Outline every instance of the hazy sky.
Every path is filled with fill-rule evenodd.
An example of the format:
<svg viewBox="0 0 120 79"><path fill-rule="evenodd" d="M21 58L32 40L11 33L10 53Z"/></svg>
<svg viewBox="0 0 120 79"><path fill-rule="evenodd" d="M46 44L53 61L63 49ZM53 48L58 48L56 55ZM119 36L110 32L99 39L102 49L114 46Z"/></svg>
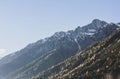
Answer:
<svg viewBox="0 0 120 79"><path fill-rule="evenodd" d="M71 29L73 29L80 25L80 26L83 25L90 23L92 20L96 18L110 22L120 22L120 0L0 0L0 57L1 57L7 54L18 50L24 47L28 44L36 41L42 38L44 38L50 36L56 32L59 31L65 31Z"/></svg>

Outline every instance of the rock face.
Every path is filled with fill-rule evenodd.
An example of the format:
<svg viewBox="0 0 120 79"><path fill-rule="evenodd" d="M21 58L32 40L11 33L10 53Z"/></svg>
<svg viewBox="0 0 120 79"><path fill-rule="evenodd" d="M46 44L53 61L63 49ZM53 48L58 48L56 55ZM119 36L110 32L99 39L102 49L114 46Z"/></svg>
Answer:
<svg viewBox="0 0 120 79"><path fill-rule="evenodd" d="M74 55L80 51L86 48L107 37L119 28L120 28L118 24L110 23L110 24L104 21L103 21L96 19L91 22L91 23L87 25L82 27L78 27L74 30L71 30L67 32L56 32L53 36L43 39L40 40L34 43L30 44L23 49L7 56L0 60L0 79L7 77L11 78L12 79L28 79L32 77L34 75L36 75L41 72L56 64L61 63L59 62L63 61L69 57L73 56Z"/></svg>
<svg viewBox="0 0 120 79"><path fill-rule="evenodd" d="M53 66L47 70L32 78L33 79L108 79L103 77L112 76L116 78L113 78L114 79L118 79L117 76L119 76L120 74L120 30L119 30L117 31L106 39L95 44L87 49L82 51L74 56L71 57L62 62L61 63L54 66ZM110 73L112 74L109 74Z"/></svg>

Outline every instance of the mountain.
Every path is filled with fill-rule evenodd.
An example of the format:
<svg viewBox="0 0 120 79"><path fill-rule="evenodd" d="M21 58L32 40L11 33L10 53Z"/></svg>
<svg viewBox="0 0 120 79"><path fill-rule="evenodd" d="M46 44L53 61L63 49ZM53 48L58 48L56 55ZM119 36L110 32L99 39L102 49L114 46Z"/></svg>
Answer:
<svg viewBox="0 0 120 79"><path fill-rule="evenodd" d="M103 39L107 37L120 28L119 24L111 23L107 23L107 22L96 19L89 24L82 27L78 27L74 30L72 30L65 32L56 32L53 36L43 39L40 40L34 43L32 43L27 46L19 51L16 52L5 57L0 60L0 79L9 79L28 79L35 75L42 72L42 71L46 70L52 66L57 64L74 55L80 51L85 49Z"/></svg>
<svg viewBox="0 0 120 79"><path fill-rule="evenodd" d="M102 41L101 41L86 49L80 52L74 56L73 56L58 64L41 73L35 77L31 78L34 79L105 79L105 74L113 73L115 74L111 74L117 76L117 74L120 74L120 30L118 30L113 34L111 35L107 38ZM114 78L117 79L119 78Z"/></svg>

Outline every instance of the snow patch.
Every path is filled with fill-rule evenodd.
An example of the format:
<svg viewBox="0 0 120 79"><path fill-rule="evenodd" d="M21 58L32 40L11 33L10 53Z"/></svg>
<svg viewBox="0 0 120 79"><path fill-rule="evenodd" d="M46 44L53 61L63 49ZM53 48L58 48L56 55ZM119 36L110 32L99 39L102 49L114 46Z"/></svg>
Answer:
<svg viewBox="0 0 120 79"><path fill-rule="evenodd" d="M105 27L109 24L106 24L102 27Z"/></svg>
<svg viewBox="0 0 120 79"><path fill-rule="evenodd" d="M95 34L95 33L88 32L84 34L87 35L91 36Z"/></svg>
<svg viewBox="0 0 120 79"><path fill-rule="evenodd" d="M81 46L79 44L77 39L75 37L74 39L75 41L78 46L79 50L78 48L78 51L81 50Z"/></svg>
<svg viewBox="0 0 120 79"><path fill-rule="evenodd" d="M90 29L87 31L92 32L96 32L96 30L94 29Z"/></svg>
<svg viewBox="0 0 120 79"><path fill-rule="evenodd" d="M116 25L120 27L120 24L118 24Z"/></svg>

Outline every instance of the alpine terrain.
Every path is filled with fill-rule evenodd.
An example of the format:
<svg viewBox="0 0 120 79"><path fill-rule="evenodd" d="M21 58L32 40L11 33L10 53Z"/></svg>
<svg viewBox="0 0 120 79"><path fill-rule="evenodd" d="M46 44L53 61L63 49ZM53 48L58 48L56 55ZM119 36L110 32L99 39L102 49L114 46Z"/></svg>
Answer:
<svg viewBox="0 0 120 79"><path fill-rule="evenodd" d="M18 51L6 56L0 60L0 79L32 79L30 78L44 79L88 79L88 77L92 79L98 78L101 79L101 75L103 75L106 71L115 69L113 67L118 68L119 61L119 44L120 46L119 38L120 34L119 32L120 24L118 23L108 23L104 21L102 21L98 19L94 19L90 24L84 26L78 27L74 30L70 30L66 32L60 31L62 32L57 32L53 35L44 39L42 39L34 43L32 43L28 45L24 48ZM93 75L91 77L91 74L95 74ZM114 34L112 33L117 32ZM100 41L103 40L105 41Z"/></svg>

